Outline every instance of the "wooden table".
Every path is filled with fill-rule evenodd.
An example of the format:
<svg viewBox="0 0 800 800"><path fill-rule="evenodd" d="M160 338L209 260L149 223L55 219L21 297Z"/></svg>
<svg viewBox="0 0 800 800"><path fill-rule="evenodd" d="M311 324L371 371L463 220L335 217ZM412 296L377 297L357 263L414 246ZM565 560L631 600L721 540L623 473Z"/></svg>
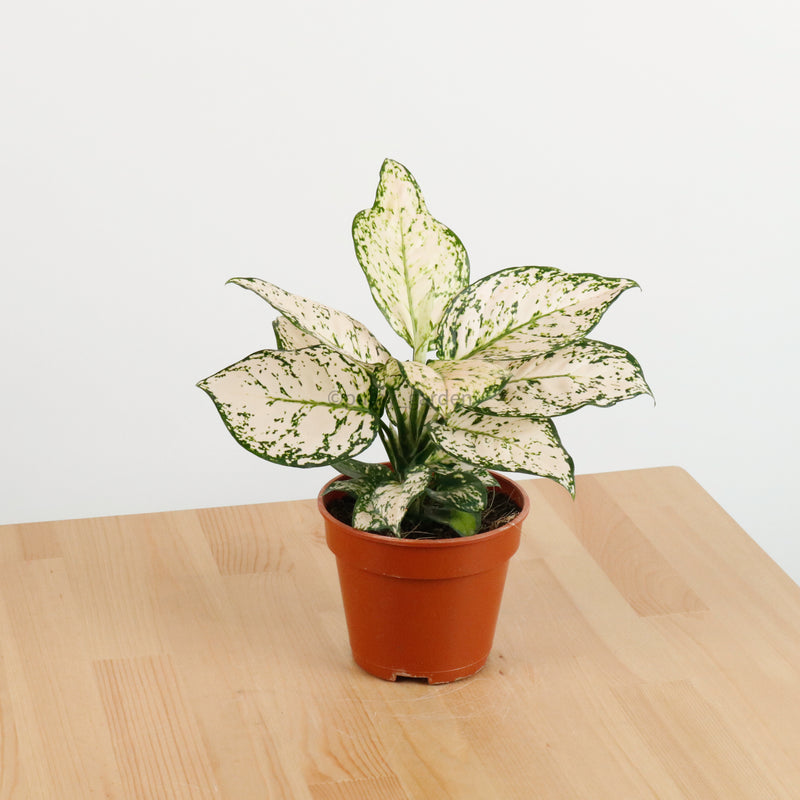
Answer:
<svg viewBox="0 0 800 800"><path fill-rule="evenodd" d="M661 468L579 477L576 503L548 480L527 481L533 505L520 551L511 564L493 655L481 674L446 686L383 682L362 672L350 659L333 557L327 550L314 501L0 527L0 798L63 800L95 798L368 799L430 798L639 800L674 798L771 800L800 798L800 590L682 469Z"/></svg>

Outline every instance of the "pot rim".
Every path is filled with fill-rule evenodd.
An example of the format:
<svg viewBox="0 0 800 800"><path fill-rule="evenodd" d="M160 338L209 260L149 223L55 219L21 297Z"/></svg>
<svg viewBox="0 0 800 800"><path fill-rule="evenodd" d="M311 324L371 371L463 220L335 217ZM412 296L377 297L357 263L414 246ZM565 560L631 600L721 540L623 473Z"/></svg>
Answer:
<svg viewBox="0 0 800 800"><path fill-rule="evenodd" d="M460 536L438 539L409 539L383 535L355 528L340 521L328 511L325 500L341 494L336 491L326 496L326 490L332 483L347 477L340 474L335 476L324 484L317 496L317 505L322 517L348 529L348 534L353 537L391 547L422 549L435 549L465 547L477 542L486 542L502 536L512 527L522 525L530 510L530 502L527 492L513 479L491 470L491 474L498 480L500 486L495 488L512 497L520 506L520 511L510 522L492 530L470 536Z"/></svg>

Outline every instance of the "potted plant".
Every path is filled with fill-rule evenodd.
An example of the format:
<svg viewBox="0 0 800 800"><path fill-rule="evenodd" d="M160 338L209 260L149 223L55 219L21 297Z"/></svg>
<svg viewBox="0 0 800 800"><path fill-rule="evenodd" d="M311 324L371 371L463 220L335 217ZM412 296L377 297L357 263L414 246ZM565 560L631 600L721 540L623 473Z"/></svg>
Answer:
<svg viewBox="0 0 800 800"><path fill-rule="evenodd" d="M336 556L354 660L371 673L390 680L406 674L440 683L472 674L483 666L491 646L508 562L516 549L529 502L518 484L491 471L496 469L550 477L574 494L573 462L562 445L551 418L590 404L605 406L649 391L638 362L622 348L586 338L608 307L634 281L536 266L506 268L469 284L469 259L460 238L428 212L417 182L401 163L384 161L373 207L356 214L352 231L356 254L378 308L411 350L411 359L396 359L363 324L344 313L256 278L234 278L230 282L257 293L279 313L273 324L277 347L254 353L200 382L238 443L263 459L294 467L334 466L341 475L326 484L318 498L329 546ZM384 444L387 463L366 463L355 458L377 438Z"/></svg>

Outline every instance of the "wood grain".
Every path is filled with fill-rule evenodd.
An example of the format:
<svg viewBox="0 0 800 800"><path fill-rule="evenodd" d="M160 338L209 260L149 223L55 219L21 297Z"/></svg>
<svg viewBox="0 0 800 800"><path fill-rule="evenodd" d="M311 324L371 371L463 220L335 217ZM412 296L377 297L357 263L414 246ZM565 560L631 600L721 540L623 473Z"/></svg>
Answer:
<svg viewBox="0 0 800 800"><path fill-rule="evenodd" d="M145 800L213 797L216 791L210 760L204 748L195 719L187 706L171 661L166 657L99 661L95 663L95 672L108 722L117 763L122 775L125 792L128 797Z"/></svg>
<svg viewBox="0 0 800 800"><path fill-rule="evenodd" d="M0 527L0 800L115 798L200 798L322 800L446 798L662 800L794 800L800 790L800 590L681 468L658 468L578 477L576 502L547 480L526 481L533 505L519 552L511 565L493 653L484 671L465 681L433 688L413 681L386 684L358 670L350 658L333 557L328 553L314 501L307 501Z"/></svg>
<svg viewBox="0 0 800 800"><path fill-rule="evenodd" d="M574 502L556 485L543 487L549 501L568 524L586 550L595 560L625 599L638 614L645 616L685 611L706 610L705 605L652 543L611 497L597 479L587 476L580 483L580 502Z"/></svg>

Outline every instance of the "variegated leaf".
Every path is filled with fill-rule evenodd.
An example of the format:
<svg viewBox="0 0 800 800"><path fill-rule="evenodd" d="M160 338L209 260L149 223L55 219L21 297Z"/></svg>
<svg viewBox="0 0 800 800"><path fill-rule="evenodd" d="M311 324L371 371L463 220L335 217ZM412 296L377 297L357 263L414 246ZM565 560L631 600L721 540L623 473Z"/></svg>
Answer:
<svg viewBox="0 0 800 800"><path fill-rule="evenodd" d="M241 445L258 456L284 465L306 467L325 465L360 452L368 446L376 436L378 424L374 411L374 392L369 374L365 367L324 346L317 346L294 351L259 351L197 384L210 395L230 432Z"/></svg>
<svg viewBox="0 0 800 800"><path fill-rule="evenodd" d="M411 503L425 491L431 476L430 470L421 466L410 470L404 481L392 480L359 497L355 504L353 518L353 527L363 530L391 530L395 536L400 536L400 525Z"/></svg>
<svg viewBox="0 0 800 800"><path fill-rule="evenodd" d="M393 391L395 399L402 414L408 415L413 394L413 390L406 379L400 367L400 362L392 358L375 371L375 380L379 385L387 387ZM393 402L386 402L386 411L392 425L397 426L398 422L396 411Z"/></svg>
<svg viewBox="0 0 800 800"><path fill-rule="evenodd" d="M347 478L334 481L328 485L325 491L325 495L335 492L344 492L348 494L357 495L364 491L370 484L365 478L357 478L351 479Z"/></svg>
<svg viewBox="0 0 800 800"><path fill-rule="evenodd" d="M447 415L457 408L476 405L500 391L511 372L503 365L479 359L468 359L459 361L438 360L424 364L414 361L400 363L400 367L409 383L441 414Z"/></svg>
<svg viewBox="0 0 800 800"><path fill-rule="evenodd" d="M405 384L404 375L400 368L400 363L396 358L391 358L377 367L373 373L376 380L386 387L395 389L399 388Z"/></svg>
<svg viewBox="0 0 800 800"><path fill-rule="evenodd" d="M432 501L446 507L453 507L462 511L473 512L482 512L486 505L487 499L487 489L483 482L474 472L466 471L454 471L441 475L437 475L433 486L428 487L426 494Z"/></svg>
<svg viewBox="0 0 800 800"><path fill-rule="evenodd" d="M446 305L469 282L469 266L466 251L457 236L428 212L418 185L407 169L397 162L387 159L383 165L373 207L356 215L353 225L353 238L357 257L366 276L376 303L395 331L412 346L416 358L425 355Z"/></svg>
<svg viewBox="0 0 800 800"><path fill-rule="evenodd" d="M513 360L543 354L585 335L599 320L607 308L623 291L636 285L632 280L607 278L589 274L572 274L550 267L517 267L500 271L477 281L454 298L447 308L441 322L437 344L439 358L460 359L478 357L497 360Z"/></svg>
<svg viewBox="0 0 800 800"><path fill-rule="evenodd" d="M426 462L434 468L441 467L447 471L456 471L469 472L477 477L485 487L495 487L499 486L499 482L489 470L453 456L445 450L439 449Z"/></svg>
<svg viewBox="0 0 800 800"><path fill-rule="evenodd" d="M470 465L463 462L463 467L470 469L473 474L478 478L485 487L499 487L500 483L488 469L474 465Z"/></svg>
<svg viewBox="0 0 800 800"><path fill-rule="evenodd" d="M273 328L275 335L278 348L282 350L294 350L321 344L320 340L304 331L283 315L281 315L273 321Z"/></svg>
<svg viewBox="0 0 800 800"><path fill-rule="evenodd" d="M329 347L354 358L366 364L385 362L391 355L365 326L345 313L304 297L290 293L272 284L257 278L233 278L228 281L256 293L284 315L297 327Z"/></svg>
<svg viewBox="0 0 800 800"><path fill-rule="evenodd" d="M353 458L346 458L337 461L332 464L333 468L352 479L364 479L374 482L376 485L392 478L393 474L392 470L384 464L359 461Z"/></svg>
<svg viewBox="0 0 800 800"><path fill-rule="evenodd" d="M438 423L431 426L431 432L439 446L458 458L487 468L528 473L552 478L574 493L574 479L572 459L564 449L553 424L549 419L522 417L505 417L482 414L471 409L453 413L444 423Z"/></svg>
<svg viewBox="0 0 800 800"><path fill-rule="evenodd" d="M637 360L624 349L598 341L583 339L541 356L535 356L517 365L508 382L498 395L481 404L480 411L498 415L554 416L571 412L585 405L609 406L640 394L651 394Z"/></svg>

